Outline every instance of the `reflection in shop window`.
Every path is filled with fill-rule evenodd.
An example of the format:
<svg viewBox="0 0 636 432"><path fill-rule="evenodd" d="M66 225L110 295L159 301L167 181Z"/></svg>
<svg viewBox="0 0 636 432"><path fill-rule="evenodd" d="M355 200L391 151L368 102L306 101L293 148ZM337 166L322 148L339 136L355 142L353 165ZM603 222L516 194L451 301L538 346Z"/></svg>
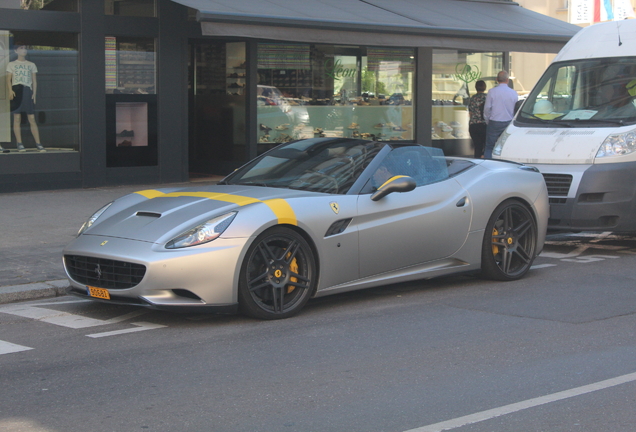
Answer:
<svg viewBox="0 0 636 432"><path fill-rule="evenodd" d="M301 44L260 43L258 49L258 77L257 98L259 153L280 143L297 139L319 137L346 137L382 141L413 140L413 94L415 70L414 49L334 46Z"/></svg>
<svg viewBox="0 0 636 432"><path fill-rule="evenodd" d="M107 94L155 94L155 43L153 38L114 37L105 37L105 56L106 66L105 75L106 79L105 86Z"/></svg>
<svg viewBox="0 0 636 432"><path fill-rule="evenodd" d="M34 10L62 11L75 12L78 10L78 0L2 0L0 3L0 8L11 9Z"/></svg>
<svg viewBox="0 0 636 432"><path fill-rule="evenodd" d="M70 152L79 150L78 94L78 67L77 36L69 33L27 32L12 32L0 30L0 79L3 84L0 88L0 154L29 154L51 152Z"/></svg>
<svg viewBox="0 0 636 432"><path fill-rule="evenodd" d="M454 50L433 50L432 98L432 127L431 134L434 146L443 149L445 154L458 155L470 155L474 153L469 133L469 114L467 108L471 96L476 94L475 85L477 81L484 80L488 90L496 86L496 75L503 67L503 53L473 53Z"/></svg>

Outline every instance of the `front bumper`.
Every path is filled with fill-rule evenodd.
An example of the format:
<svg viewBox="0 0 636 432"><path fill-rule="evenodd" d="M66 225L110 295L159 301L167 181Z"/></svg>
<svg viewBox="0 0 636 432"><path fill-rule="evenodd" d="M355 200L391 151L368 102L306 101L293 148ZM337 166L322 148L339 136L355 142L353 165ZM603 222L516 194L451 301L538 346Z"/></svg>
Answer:
<svg viewBox="0 0 636 432"><path fill-rule="evenodd" d="M546 180L550 204L550 216L547 229L554 230L601 231L632 232L636 231L636 175L636 162L586 165L536 165Z"/></svg>
<svg viewBox="0 0 636 432"><path fill-rule="evenodd" d="M215 310L221 312L231 312L236 310L237 298L238 276L248 238L218 239L204 245L188 248L169 250L160 245L146 242L103 236L81 235L64 249L64 267L70 282L69 293L78 296L111 303L136 305L165 310ZM71 255L145 265L146 271L139 283L131 287L114 287L112 282L100 284L100 269L95 268L95 274L89 276L91 286L108 290L110 300L102 300L88 295L86 278L73 277L67 265Z"/></svg>

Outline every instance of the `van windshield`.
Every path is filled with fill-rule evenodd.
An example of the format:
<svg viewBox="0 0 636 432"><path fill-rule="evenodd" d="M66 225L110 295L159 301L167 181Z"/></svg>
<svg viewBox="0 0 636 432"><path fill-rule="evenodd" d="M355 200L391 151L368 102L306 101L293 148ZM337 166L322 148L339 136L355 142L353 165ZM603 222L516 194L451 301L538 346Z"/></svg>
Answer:
<svg viewBox="0 0 636 432"><path fill-rule="evenodd" d="M528 97L515 120L517 124L552 127L587 127L627 125L636 123L636 57L579 60L555 63L550 66Z"/></svg>

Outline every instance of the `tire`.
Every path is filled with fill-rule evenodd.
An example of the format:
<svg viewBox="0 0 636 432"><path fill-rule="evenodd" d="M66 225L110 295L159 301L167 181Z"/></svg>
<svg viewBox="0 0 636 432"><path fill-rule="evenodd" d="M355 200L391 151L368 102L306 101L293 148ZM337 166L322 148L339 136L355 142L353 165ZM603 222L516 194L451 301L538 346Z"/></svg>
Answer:
<svg viewBox="0 0 636 432"><path fill-rule="evenodd" d="M526 206L515 200L507 200L500 204L492 214L487 224L482 246L482 272L484 276L491 279L505 281L516 280L524 276L530 268L535 258L538 239L536 220Z"/></svg>
<svg viewBox="0 0 636 432"><path fill-rule="evenodd" d="M298 313L310 298L316 285L317 277L317 265L312 249L301 235L290 229L282 227L276 227L266 231L257 237L249 248L241 267L238 294L240 311L246 315L256 318L270 320L288 318Z"/></svg>

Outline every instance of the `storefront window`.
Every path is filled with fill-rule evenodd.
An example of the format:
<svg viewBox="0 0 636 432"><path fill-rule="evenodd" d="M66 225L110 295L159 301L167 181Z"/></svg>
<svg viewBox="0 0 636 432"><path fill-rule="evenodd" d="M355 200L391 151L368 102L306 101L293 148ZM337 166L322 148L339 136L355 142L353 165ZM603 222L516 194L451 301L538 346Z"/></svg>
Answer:
<svg viewBox="0 0 636 432"><path fill-rule="evenodd" d="M503 67L503 53L472 53L455 50L433 50L432 100L432 128L431 133L434 146L443 149L446 154L465 155L472 155L473 151L469 133L469 116L467 108L470 97L476 93L475 87L476 81L483 80L489 90L496 85L496 75Z"/></svg>
<svg viewBox="0 0 636 432"><path fill-rule="evenodd" d="M106 79L105 85L106 93L113 94L155 94L155 43L153 38L106 37L105 48L106 69L105 73Z"/></svg>
<svg viewBox="0 0 636 432"><path fill-rule="evenodd" d="M151 38L117 37L108 36L105 40L106 79L105 88L107 95L106 99L107 165L109 167L154 166L158 164L157 136L157 106L155 80L155 40Z"/></svg>
<svg viewBox="0 0 636 432"><path fill-rule="evenodd" d="M132 16L156 17L156 9L155 0L105 0L105 14L109 15Z"/></svg>
<svg viewBox="0 0 636 432"><path fill-rule="evenodd" d="M413 91L415 71L414 50L410 49L291 44L260 43L258 47L258 77L257 98L259 153L277 144L301 138L326 137L348 137L382 141L413 140Z"/></svg>
<svg viewBox="0 0 636 432"><path fill-rule="evenodd" d="M246 135L246 96L247 70L246 43L206 40L191 44L189 83L189 118L190 134L188 154L190 174L191 178L205 178L211 175L225 175L249 159Z"/></svg>
<svg viewBox="0 0 636 432"><path fill-rule="evenodd" d="M2 0L0 3L0 8L11 9L34 10L63 11L70 12L74 12L78 11L78 0Z"/></svg>
<svg viewBox="0 0 636 432"><path fill-rule="evenodd" d="M0 86L0 155L71 152L79 151L78 88L78 61L77 36L69 33L35 32L12 32L0 29L0 81L4 84Z"/></svg>

